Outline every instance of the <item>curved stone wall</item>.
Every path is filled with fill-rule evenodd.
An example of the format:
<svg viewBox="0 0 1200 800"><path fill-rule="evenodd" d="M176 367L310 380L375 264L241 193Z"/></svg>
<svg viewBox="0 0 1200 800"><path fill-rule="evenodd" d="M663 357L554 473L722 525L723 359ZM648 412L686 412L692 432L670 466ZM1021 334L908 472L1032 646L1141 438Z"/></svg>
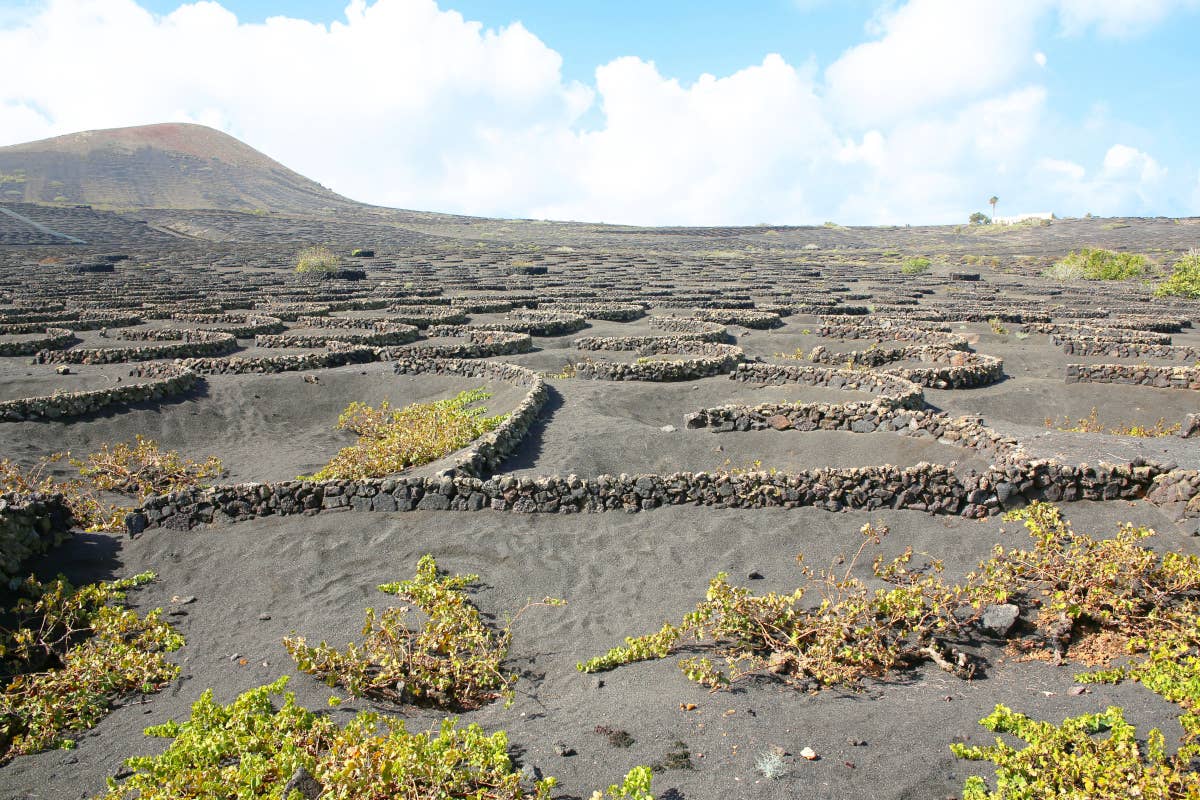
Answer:
<svg viewBox="0 0 1200 800"><path fill-rule="evenodd" d="M76 341L73 330L61 328L40 326L40 331L46 335L33 339L10 341L0 341L0 355L5 357L33 355L40 350L55 350L67 347Z"/></svg>
<svg viewBox="0 0 1200 800"><path fill-rule="evenodd" d="M217 356L230 353L237 349L237 339L230 334L216 331L190 331L187 340L174 340L164 336L152 338L165 339L169 343L125 348L76 348L65 350L41 350L34 356L36 363L48 364L53 363L100 364L175 358ZM136 336L128 336L131 340Z"/></svg>
<svg viewBox="0 0 1200 800"><path fill-rule="evenodd" d="M742 348L732 345L685 341L680 342L668 341L655 342L638 348L644 356L663 355L683 355L688 357L675 360L661 360L647 359L632 363L590 360L572 364L575 378L621 381L644 381L667 382L695 380L731 372L744 356Z"/></svg>
<svg viewBox="0 0 1200 800"><path fill-rule="evenodd" d="M0 402L0 422L9 422L66 418L90 414L111 405L155 401L184 394L192 390L201 379L195 372L168 365L161 365L164 369L158 380L133 384L124 384L97 390L73 392Z"/></svg>

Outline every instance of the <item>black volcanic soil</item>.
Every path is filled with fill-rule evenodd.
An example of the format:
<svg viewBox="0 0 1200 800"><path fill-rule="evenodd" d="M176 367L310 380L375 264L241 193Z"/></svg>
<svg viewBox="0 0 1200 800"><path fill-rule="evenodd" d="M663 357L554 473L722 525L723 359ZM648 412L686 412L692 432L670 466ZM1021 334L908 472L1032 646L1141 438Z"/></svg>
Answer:
<svg viewBox="0 0 1200 800"><path fill-rule="evenodd" d="M686 680L672 658L591 676L578 673L574 664L688 612L719 570L759 591L795 589L798 552L819 567L857 548L864 523L886 523L885 556L911 548L943 559L952 578L968 571L996 545L1027 541L1018 524L900 511L746 510L670 507L637 514L333 513L126 535L80 534L28 567L83 582L153 570L160 577L131 598L140 610L164 606L174 595L198 598L173 620L188 642L175 656L183 676L161 693L121 706L69 749L22 757L0 768L0 799L45 800L95 796L131 755L159 752L165 742L141 735L147 725L186 718L189 705L210 687L221 702L285 674L304 706L324 710L333 691L295 669L279 641L292 631L341 646L359 635L365 608L386 602L375 585L411 576L419 556L431 552L445 569L482 575L473 600L495 620L544 595L565 598L566 607L532 609L517 624L510 665L522 674L514 707L495 704L460 717L509 734L514 758L560 780L556 798L579 798L620 779L632 766L659 761L678 740L690 751L693 768L656 773L654 795L665 800L721 798L918 800L958 797L965 778L989 767L952 758L950 743L992 741L978 721L999 702L1051 722L1121 704L1141 732L1157 725L1175 742L1178 710L1139 685L1097 686L1070 694L1078 665L1009 662L995 642L979 646L986 675L967 683L929 666L851 691L795 692L765 680L712 695ZM816 302L888 316L878 308L941 309L1037 302L1059 321L1094 321L1130 314L1200 323L1200 304L1156 301L1141 283L1059 285L1036 277L1049 261L1080 245L1149 250L1162 265L1197 242L1200 220L1063 220L1043 228L780 228L648 229L476 219L362 208L331 216L168 210L115 214L98 210L21 205L31 219L91 244L56 247L13 222L0 228L0 319L57 303L146 314L148 328L184 327L151 312L268 313L251 307L404 297L417 305L462 296L550 302L643 302L652 314L688 315L698 304L800 305L776 330L727 329L748 358L769 362L822 344L834 352L865 349L871 342L822 338ZM963 472L987 467L987 457L947 443L886 433L763 431L721 434L685 428L686 413L724 403L861 401L867 394L791 386L756 387L720 377L676 383L612 382L549 377L550 397L533 429L499 470L521 476L836 467L941 463ZM59 422L0 422L0 455L27 465L56 450L79 453L142 433L195 459L219 455L232 482L283 480L314 470L354 437L333 429L339 412L351 401L405 403L449 396L482 383L453 377L395 376L388 362L273 375L211 376L192 394ZM984 319L948 322L976 351L1004 358L1006 379L974 390L924 390L928 405L955 415L976 415L1038 454L1076 463L1148 458L1200 468L1196 440L1067 433L1044 424L1096 414L1106 426L1172 424L1200 408L1195 391L1064 382L1066 364L1122 361L1068 356L1043 334L995 333ZM1200 554L1195 525L1146 502L1064 503L1065 514L1082 530L1104 536L1127 520L1155 527L1154 548ZM130 365L72 365L68 377L23 358L0 358L0 400L105 387L129 378ZM533 352L494 358L552 374L585 357L631 362L638 353L576 350L572 340L584 336L661 335L645 318L627 324L598 320L567 336L535 337ZM290 273L300 246L329 243L366 281L300 282ZM110 274L74 275L39 261L77 262L108 253L130 255ZM755 757L777 746L787 752L785 775L768 781L755 770ZM514 409L525 390L487 381L492 414ZM934 257L934 271L918 280L899 276L897 264L907 254ZM437 726L441 713L385 706L415 730ZM80 331L80 346L138 346L110 332ZM615 749L593 731L598 724L629 731L633 746ZM308 353L308 348L263 349L243 338L238 357ZM546 276L513 275L513 262L547 265ZM341 720L373 704L352 700L329 712ZM1175 345L1200 346L1192 326L1171 336ZM336 313L386 319L388 310L370 309ZM351 259L355 247L374 248L376 259ZM472 325L501 321L504 314L476 314ZM959 271L980 274L978 283L950 279Z"/></svg>
<svg viewBox="0 0 1200 800"><path fill-rule="evenodd" d="M174 594L198 598L176 622L189 643L177 655L184 676L165 692L113 712L72 751L53 751L18 759L0 771L0 791L13 798L88 797L132 754L159 752L164 742L141 736L143 727L186 716L190 704L209 686L220 702L285 674L303 706L318 709L336 692L296 670L279 641L293 631L341 645L357 638L365 607L385 602L374 586L410 576L420 555L433 553L441 567L484 576L473 600L487 613L500 616L546 594L567 599L567 607L534 609L520 618L510 656L524 675L512 709L497 704L460 718L507 731L524 761L560 779L560 796L588 796L593 787L615 782L632 766L660 760L676 740L686 743L695 768L655 775L656 796L800 798L939 798L956 796L964 778L985 768L953 759L950 742L988 743L993 736L975 724L999 702L1052 721L1121 704L1132 722L1177 736L1176 708L1136 685L1096 686L1080 697L1068 694L1078 667L1007 663L991 648L989 676L967 683L930 667L887 683L868 683L859 694L830 690L810 695L765 684L712 695L686 680L672 658L591 676L575 671L575 663L682 616L702 597L709 578L722 569L741 583L752 570L764 574L755 590L791 590L797 577L793 557L802 551L810 564L830 564L836 555L858 547L858 527L868 519L891 527L884 551L894 555L905 545L943 557L951 574L967 571L997 542L1012 544L1021 538L1020 526L929 517L921 513L833 514L813 510L744 512L674 507L645 515L533 516L415 512L398 515L343 514L268 520L193 532L158 531L134 541L91 535L77 537L43 565L79 581L154 569L161 579L135 596L139 608L164 606ZM1159 546L1197 553L1196 540L1147 505L1070 505L1069 515L1081 529L1106 528L1119 519L1151 524L1160 531ZM790 752L787 775L767 782L754 770L755 758L775 746ZM592 730L599 724L627 730L635 741L629 749L614 749ZM437 725L440 714L405 708L410 730ZM340 720L372 704L352 700L333 712ZM795 756L806 746L821 757L811 763ZM554 748L561 741L578 754L561 758Z"/></svg>

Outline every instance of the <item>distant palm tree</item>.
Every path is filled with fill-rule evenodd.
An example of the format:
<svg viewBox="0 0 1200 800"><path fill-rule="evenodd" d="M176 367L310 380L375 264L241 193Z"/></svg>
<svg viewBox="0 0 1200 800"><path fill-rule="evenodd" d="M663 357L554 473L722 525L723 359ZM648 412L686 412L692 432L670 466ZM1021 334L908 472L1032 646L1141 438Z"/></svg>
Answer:
<svg viewBox="0 0 1200 800"><path fill-rule="evenodd" d="M988 201L992 208L992 219L994 223L996 215L995 212L996 205L998 202L998 197L992 196Z"/></svg>

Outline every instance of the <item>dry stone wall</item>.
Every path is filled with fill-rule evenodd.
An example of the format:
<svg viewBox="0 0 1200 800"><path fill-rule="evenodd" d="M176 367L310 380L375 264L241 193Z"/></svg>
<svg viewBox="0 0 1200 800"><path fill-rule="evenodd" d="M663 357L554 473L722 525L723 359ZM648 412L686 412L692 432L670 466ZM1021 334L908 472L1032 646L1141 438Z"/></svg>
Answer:
<svg viewBox="0 0 1200 800"><path fill-rule="evenodd" d="M25 577L21 570L28 559L46 552L60 544L70 533L74 520L61 495L25 494L0 494L0 584L9 589L15 589Z"/></svg>
<svg viewBox="0 0 1200 800"><path fill-rule="evenodd" d="M0 422L9 422L68 418L90 414L112 405L151 402L184 395L194 389L201 379L195 372L172 365L162 365L157 379L141 383L124 384L97 390L72 392L0 402Z"/></svg>
<svg viewBox="0 0 1200 800"><path fill-rule="evenodd" d="M1166 388L1200 390L1200 367L1188 366L1164 366L1117 364L1067 364L1066 369L1066 383L1085 382L1127 384L1147 386L1157 388Z"/></svg>
<svg viewBox="0 0 1200 800"><path fill-rule="evenodd" d="M227 333L212 331L191 331L188 340L168 340L167 343L125 348L74 348L66 350L42 350L34 355L35 363L45 364L58 363L93 364L119 363L174 358L218 356L230 353L237 349L237 338Z"/></svg>

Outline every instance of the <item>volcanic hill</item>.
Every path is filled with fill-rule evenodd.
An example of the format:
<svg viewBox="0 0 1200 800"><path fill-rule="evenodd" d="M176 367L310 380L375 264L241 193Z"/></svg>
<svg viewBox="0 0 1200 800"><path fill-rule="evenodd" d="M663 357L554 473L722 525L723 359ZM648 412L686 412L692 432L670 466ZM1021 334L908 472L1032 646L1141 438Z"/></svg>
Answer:
<svg viewBox="0 0 1200 800"><path fill-rule="evenodd" d="M233 137L203 125L176 123L161 124L81 132L0 148L0 202L71 203L123 208L211 209L308 214L321 214L358 205L291 170Z"/></svg>

